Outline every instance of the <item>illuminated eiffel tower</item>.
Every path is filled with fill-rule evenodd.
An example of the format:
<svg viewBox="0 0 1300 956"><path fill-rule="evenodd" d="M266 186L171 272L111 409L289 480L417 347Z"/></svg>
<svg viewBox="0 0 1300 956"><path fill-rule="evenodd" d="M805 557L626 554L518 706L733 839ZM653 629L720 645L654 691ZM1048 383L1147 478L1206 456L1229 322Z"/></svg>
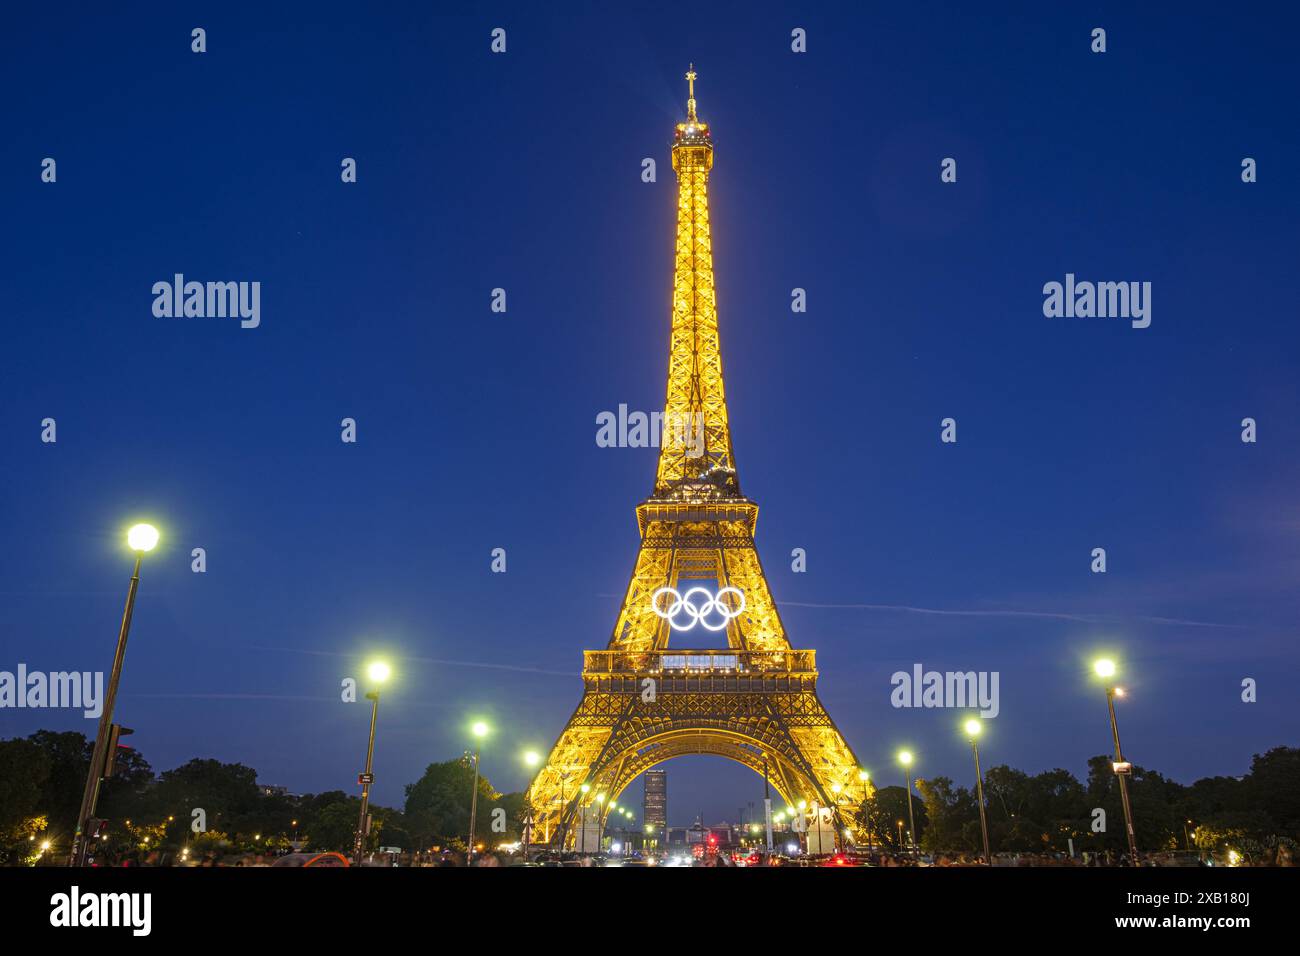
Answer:
<svg viewBox="0 0 1300 956"><path fill-rule="evenodd" d="M815 651L792 649L767 585L754 542L758 505L740 493L725 399L715 299L707 190L714 149L708 125L697 118L692 67L686 121L677 125L671 154L679 185L671 339L663 438L653 494L636 508L641 548L607 649L584 652L584 695L528 791L537 842L595 850L594 839L585 839L634 777L664 761L686 754L712 754L735 760L766 776L789 806L817 808L819 838L832 824L837 842L871 784L817 696ZM716 646L696 650L668 644L674 630L685 638L710 635Z"/></svg>

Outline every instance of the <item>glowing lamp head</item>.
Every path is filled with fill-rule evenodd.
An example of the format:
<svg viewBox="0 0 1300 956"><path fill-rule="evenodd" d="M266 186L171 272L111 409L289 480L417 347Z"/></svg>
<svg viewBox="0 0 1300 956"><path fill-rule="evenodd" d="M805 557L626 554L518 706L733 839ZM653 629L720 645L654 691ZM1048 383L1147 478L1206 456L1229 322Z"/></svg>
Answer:
<svg viewBox="0 0 1300 956"><path fill-rule="evenodd" d="M910 766L914 760L913 755L910 751L904 750L898 751L897 758L899 763L905 766Z"/></svg>
<svg viewBox="0 0 1300 956"><path fill-rule="evenodd" d="M1101 677L1106 678L1114 676L1116 672L1116 665L1114 661L1110 659L1103 658L1095 661L1093 666L1096 674Z"/></svg>
<svg viewBox="0 0 1300 956"><path fill-rule="evenodd" d="M859 771L858 776L859 781L866 783L869 779L869 772L864 769Z"/></svg>
<svg viewBox="0 0 1300 956"><path fill-rule="evenodd" d="M477 721L471 725L471 733L477 738L482 739L486 737L490 730L489 726L483 721Z"/></svg>
<svg viewBox="0 0 1300 956"><path fill-rule="evenodd" d="M374 661L369 664L367 668L367 674L371 682L377 684L386 682L391 676L391 667L387 662L381 661Z"/></svg>
<svg viewBox="0 0 1300 956"><path fill-rule="evenodd" d="M979 736L982 731L982 723L977 719L972 718L965 722L964 727L966 734L973 738Z"/></svg>
<svg viewBox="0 0 1300 956"><path fill-rule="evenodd" d="M142 553L152 551L157 545L159 538L159 531L153 526L146 523L133 525L127 532L127 538L128 546L133 550Z"/></svg>
<svg viewBox="0 0 1300 956"><path fill-rule="evenodd" d="M589 783L583 783L580 787L580 791L584 794L589 793L591 788Z"/></svg>

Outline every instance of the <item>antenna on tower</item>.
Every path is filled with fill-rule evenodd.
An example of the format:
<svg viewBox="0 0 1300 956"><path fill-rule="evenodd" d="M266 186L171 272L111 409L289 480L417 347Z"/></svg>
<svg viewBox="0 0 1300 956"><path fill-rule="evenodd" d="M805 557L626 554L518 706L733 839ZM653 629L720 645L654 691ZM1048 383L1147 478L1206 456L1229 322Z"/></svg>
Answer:
<svg viewBox="0 0 1300 956"><path fill-rule="evenodd" d="M687 104L688 112L688 120L694 123L697 119L696 110L696 102L694 92L694 81L698 77L691 62L688 71L685 76L688 81L688 100Z"/></svg>

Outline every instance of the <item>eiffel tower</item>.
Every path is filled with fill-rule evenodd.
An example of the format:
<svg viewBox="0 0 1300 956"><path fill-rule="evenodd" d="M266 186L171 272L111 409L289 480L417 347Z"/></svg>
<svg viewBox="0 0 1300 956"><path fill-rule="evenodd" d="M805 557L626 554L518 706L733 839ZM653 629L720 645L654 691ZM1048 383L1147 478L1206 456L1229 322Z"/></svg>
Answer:
<svg viewBox="0 0 1300 956"><path fill-rule="evenodd" d="M790 807L817 808L818 819L832 822L837 843L871 784L816 694L815 651L793 649L769 590L753 539L759 506L741 493L733 453L724 388L716 308L707 191L714 150L709 126L697 118L692 66L686 122L677 124L670 157L679 182L671 336L663 435L654 491L636 510L642 545L607 649L584 651L584 695L528 791L537 842L573 847L577 829L603 824L610 803L643 771L685 754L711 754L738 761L766 777ZM707 635L723 646L699 650L668 645L673 630L686 636Z"/></svg>

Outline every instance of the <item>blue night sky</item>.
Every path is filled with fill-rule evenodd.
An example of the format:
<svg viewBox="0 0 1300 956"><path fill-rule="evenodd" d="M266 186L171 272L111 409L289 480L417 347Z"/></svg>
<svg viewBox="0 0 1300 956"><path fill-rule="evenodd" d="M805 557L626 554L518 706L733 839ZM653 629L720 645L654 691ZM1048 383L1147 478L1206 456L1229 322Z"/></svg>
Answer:
<svg viewBox="0 0 1300 956"><path fill-rule="evenodd" d="M427 763L458 755L475 716L494 724L483 767L498 789L524 787L523 749L548 749L580 697L581 650L606 646L637 549L633 506L651 491L656 451L596 447L598 412L661 407L666 372L675 187L666 145L684 112L686 64L696 63L700 110L718 145L710 192L723 354L741 485L762 507L757 543L793 645L817 649L823 702L878 783L895 783L894 749L912 746L920 775L972 776L957 712L892 708L890 674L912 668L999 671L1002 711L986 732L984 763L1076 772L1109 745L1104 696L1086 672L1090 653L1117 653L1131 694L1119 712L1127 755L1180 781L1247 771L1252 753L1300 741L1296 624L1300 601L1300 396L1295 281L1300 246L1294 13L1019 3L981 14L968 6L660 4L482 5L452 16L431 5L132 5L131 13L17 6L4 15L0 383L1 669L108 670L131 563L119 530L139 515L161 524L165 546L146 560L117 714L158 771L200 755L246 763L290 791L355 790L368 728L366 704L341 704L338 686L370 651L390 652L400 675L380 705L376 802L396 806ZM728 818L762 791L751 772L711 757L668 763L671 822ZM180 272L192 279L260 281L262 323L153 317L151 286ZM1043 284L1078 278L1152 282L1152 322L1043 317ZM5 711L0 736L95 726L75 711ZM959 443L940 444L939 421L957 419ZM489 54L489 31L507 29L508 53ZM1108 29L1108 53L1089 52L1092 27ZM208 53L190 53L192 27L207 28ZM1108 573L1089 573L1092 548L1107 549ZM958 183L940 183L939 162L957 158ZM206 548L208 573L190 573L191 548ZM1259 680L1259 703L1240 702L1244 677ZM488 310L493 287L508 290L507 314ZM791 288L807 289L808 313L790 312ZM358 420L358 443L339 441L344 416ZM808 30L808 54L789 51L795 26ZM642 157L658 160L658 183L640 181ZM1258 420L1258 444L1239 440L1245 416ZM42 158L57 159L57 184L40 182ZM340 160L351 156L360 181L340 183ZM489 572L495 547L507 549L508 573ZM43 418L57 419L57 444L40 442ZM1245 156L1258 160L1259 182L1240 181ZM807 549L808 573L791 573L794 547Z"/></svg>

